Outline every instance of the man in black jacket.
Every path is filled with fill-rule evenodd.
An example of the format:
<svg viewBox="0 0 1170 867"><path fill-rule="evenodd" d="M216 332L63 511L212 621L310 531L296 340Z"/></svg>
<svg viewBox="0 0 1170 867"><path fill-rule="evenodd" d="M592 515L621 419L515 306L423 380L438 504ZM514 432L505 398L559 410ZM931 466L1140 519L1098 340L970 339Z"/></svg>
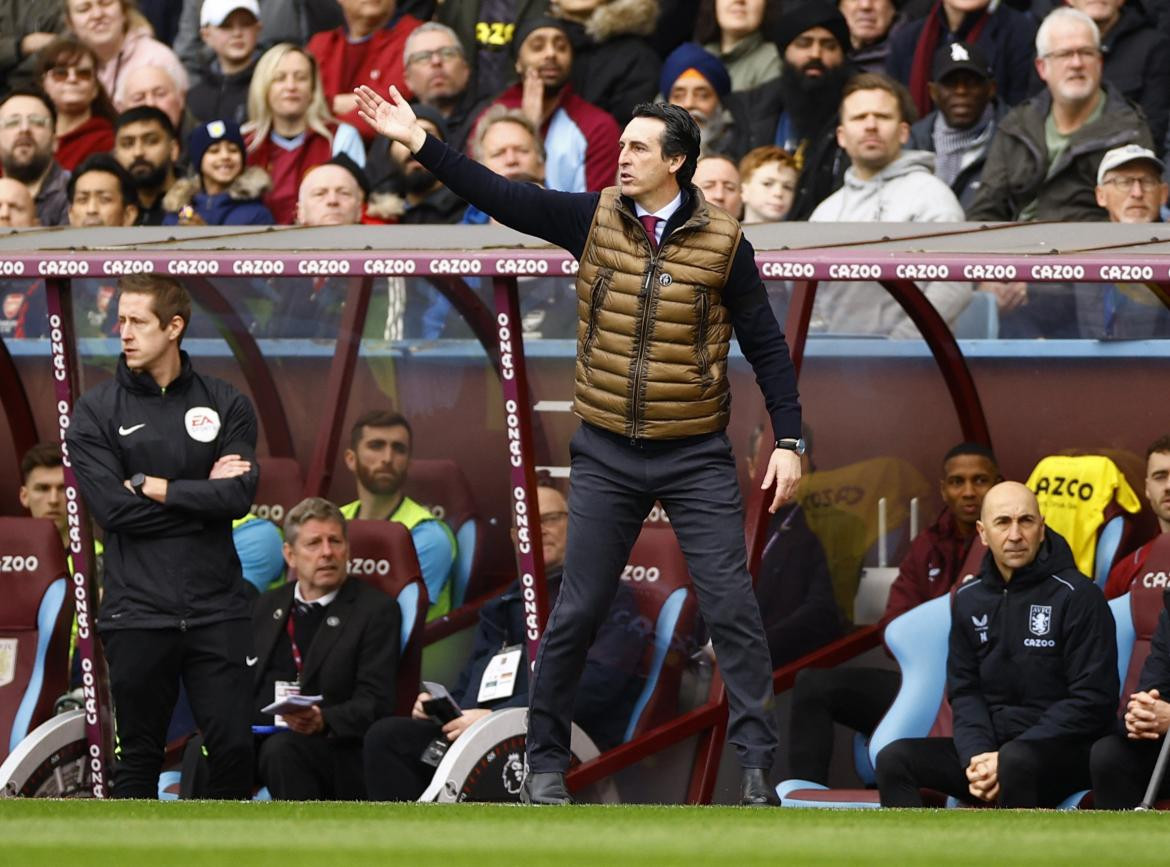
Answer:
<svg viewBox="0 0 1170 867"><path fill-rule="evenodd" d="M1119 693L1115 625L1100 589L1078 572L1066 541L1045 527L1033 492L1018 482L1002 482L986 494L977 528L988 549L979 576L960 586L954 596L947 665L947 690L954 717L954 738L910 738L892 742L878 754L876 774L883 807L922 807L920 788L929 788L969 801L996 803L1002 807L1051 807L1089 784L1089 756L1092 745L1112 724Z"/></svg>
<svg viewBox="0 0 1170 867"><path fill-rule="evenodd" d="M365 797L361 764L362 739L372 722L393 712L401 617L394 598L347 575L348 549L345 519L336 504L313 496L294 506L285 520L283 552L292 581L261 596L254 605L252 620L254 654L246 659L254 674L255 723L272 726L275 717L261 713L264 707L291 694L323 697L318 703L281 714L276 721L278 731L265 737L258 750L259 780L277 800L353 800Z"/></svg>
<svg viewBox="0 0 1170 867"><path fill-rule="evenodd" d="M66 439L83 497L95 521L105 530L104 595L96 623L109 661L119 745L112 792L117 797L155 798L166 733L182 678L209 755L211 797L244 798L250 794L252 751L249 724L251 688L244 660L250 646L246 589L232 538L232 520L249 512L260 474L253 458L258 427L250 401L225 382L196 373L179 345L191 317L191 300L180 282L161 275L135 275L119 281L118 318L122 350L114 378L85 393L76 406Z"/></svg>

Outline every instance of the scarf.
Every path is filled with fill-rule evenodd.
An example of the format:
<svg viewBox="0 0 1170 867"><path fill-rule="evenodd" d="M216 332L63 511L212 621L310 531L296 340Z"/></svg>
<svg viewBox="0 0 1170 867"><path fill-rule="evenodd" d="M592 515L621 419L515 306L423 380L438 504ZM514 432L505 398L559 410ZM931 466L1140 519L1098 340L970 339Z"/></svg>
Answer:
<svg viewBox="0 0 1170 867"><path fill-rule="evenodd" d="M994 127L994 106L989 103L980 119L969 130L951 128L940 111L933 125L932 137L936 155L935 176L951 187L962 170L970 163L969 155L973 155L982 149L989 143Z"/></svg>
<svg viewBox="0 0 1170 867"><path fill-rule="evenodd" d="M926 18L917 42L910 74L909 89L919 115L923 116L930 111L932 106L928 88L932 75L933 58L942 41L945 18L941 0L937 0ZM997 4L993 3L979 12L965 15L957 33L953 33L947 29L946 42L962 41L967 44L975 44Z"/></svg>

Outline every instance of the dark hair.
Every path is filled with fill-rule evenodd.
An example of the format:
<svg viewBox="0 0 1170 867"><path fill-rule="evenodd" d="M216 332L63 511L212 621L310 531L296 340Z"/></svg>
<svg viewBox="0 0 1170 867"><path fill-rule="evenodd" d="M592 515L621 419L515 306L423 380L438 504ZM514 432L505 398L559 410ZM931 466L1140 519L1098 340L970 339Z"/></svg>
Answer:
<svg viewBox="0 0 1170 867"><path fill-rule="evenodd" d="M866 90L881 90L893 96L898 107L901 121L911 124L918 119L917 111L910 93L904 85L883 73L864 72L853 76L846 83L842 91L841 104L843 106L845 99L856 92Z"/></svg>
<svg viewBox="0 0 1170 867"><path fill-rule="evenodd" d="M702 45L720 41L722 33L718 23L716 11L716 0L700 0L696 15L696 23L693 35L694 41ZM767 35L773 32L782 14L782 4L777 2L765 2L761 24L757 32Z"/></svg>
<svg viewBox="0 0 1170 867"><path fill-rule="evenodd" d="M41 79L53 69L59 66L76 66L82 57L88 57L93 63L96 88L96 94L90 106L91 113L112 122L118 114L109 95L97 75L99 60L93 49L73 37L66 36L57 38L38 53L39 58L38 75Z"/></svg>
<svg viewBox="0 0 1170 867"><path fill-rule="evenodd" d="M118 282L118 288L121 294L140 294L152 297L151 308L162 326L168 324L176 315L183 319L183 328L179 336L179 344L191 321L192 303L189 293L180 281L168 275L153 274L137 274L121 277Z"/></svg>
<svg viewBox="0 0 1170 867"><path fill-rule="evenodd" d="M140 206L133 178L125 168L109 153L95 153L85 158L68 179L66 188L68 201L72 204L77 182L84 175L91 172L103 172L113 175L118 179L123 199L123 207L129 205Z"/></svg>
<svg viewBox="0 0 1170 867"><path fill-rule="evenodd" d="M114 129L115 135L125 126L134 123L149 121L157 122L172 140L178 138L174 125L166 113L154 106L141 105L128 109L117 116L114 122Z"/></svg>
<svg viewBox="0 0 1170 867"><path fill-rule="evenodd" d="M377 428L404 427L413 443L413 433L410 423L401 413L390 410L372 410L365 413L357 419L351 429L350 448L355 450L360 442L362 437L364 428L368 427Z"/></svg>
<svg viewBox="0 0 1170 867"><path fill-rule="evenodd" d="M63 462L60 445L56 443L45 442L36 444L26 452L21 461L20 468L22 483L27 483L32 470L39 468L54 468L62 466Z"/></svg>
<svg viewBox="0 0 1170 867"><path fill-rule="evenodd" d="M1170 453L1170 433L1159 437L1146 449L1146 458L1148 462L1150 456L1156 453Z"/></svg>
<svg viewBox="0 0 1170 867"><path fill-rule="evenodd" d="M664 157L685 156L684 162L678 171L676 177L679 186L684 189L691 186L699 156L701 134L697 124L687 110L669 103L642 103L633 108L632 117L647 117L663 121L665 126L661 139L661 149Z"/></svg>
<svg viewBox="0 0 1170 867"><path fill-rule="evenodd" d="M945 455L942 462L943 468L952 459L959 456L968 455L986 458L998 472L998 461L990 448L983 444L967 441L952 447Z"/></svg>
<svg viewBox="0 0 1170 867"><path fill-rule="evenodd" d="M0 99L0 110L9 101L16 97L28 97L37 99L43 103L49 113L51 125L55 131L57 115L56 107L47 93L38 86L29 84L15 87Z"/></svg>

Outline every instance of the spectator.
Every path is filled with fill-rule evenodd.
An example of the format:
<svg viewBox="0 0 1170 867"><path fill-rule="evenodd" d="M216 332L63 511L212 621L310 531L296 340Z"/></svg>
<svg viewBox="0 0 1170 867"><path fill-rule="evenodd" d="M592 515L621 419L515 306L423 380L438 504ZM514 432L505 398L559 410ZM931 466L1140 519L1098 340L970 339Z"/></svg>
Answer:
<svg viewBox="0 0 1170 867"><path fill-rule="evenodd" d="M358 179L350 168L341 164L344 157L339 157L309 171L301 185L298 197L296 224L303 226L332 226L356 224L360 222L364 195L363 189Z"/></svg>
<svg viewBox="0 0 1170 867"><path fill-rule="evenodd" d="M111 150L114 144L113 123L116 113L108 95L96 77L97 58L93 51L74 39L62 38L53 42L39 53L40 83L53 102L57 116L55 128L57 141L55 159L64 171L71 172L87 155Z"/></svg>
<svg viewBox="0 0 1170 867"><path fill-rule="evenodd" d="M194 117L186 108L186 91L181 91L169 72L161 67L142 66L123 78L120 93L116 98L116 103L121 111L140 106L152 106L160 109L168 116L176 132L176 138L181 143L189 138L197 123Z"/></svg>
<svg viewBox="0 0 1170 867"><path fill-rule="evenodd" d="M1001 479L994 455L984 446L973 443L960 443L945 454L939 488L944 507L933 523L913 539L890 590L886 608L877 628L882 631L896 617L931 599L947 594L958 580L976 533L976 524L986 492ZM839 667L828 669L805 669L798 674L793 692L789 750L790 771L793 777L827 785L834 739L833 723L841 723L869 738L897 695L902 677L895 669L870 667Z"/></svg>
<svg viewBox="0 0 1170 867"><path fill-rule="evenodd" d="M912 110L904 88L882 74L862 73L847 83L840 111L839 143L852 162L845 174L845 185L819 205L810 218L810 222L954 222L963 220L962 210L950 188L932 174L934 163L930 154L902 149L909 137L908 113ZM814 315L830 332L883 334L898 338L915 338L920 333L895 300L870 282L823 283L817 293ZM968 283L930 282L920 287L942 318L952 325L970 300L971 288Z"/></svg>
<svg viewBox="0 0 1170 867"><path fill-rule="evenodd" d="M455 32L445 25L434 22L427 22L414 30L407 38L404 51L405 81L419 103L438 111L443 117L450 136L449 145L463 152L473 123L488 102L487 97L479 97L471 83L471 70ZM379 139L371 147L371 159L374 149L383 141Z"/></svg>
<svg viewBox="0 0 1170 867"><path fill-rule="evenodd" d="M1101 221L1108 215L1096 202L1094 188L1098 166L1105 151L1122 144L1135 143L1151 149L1154 143L1140 112L1132 107L1112 85L1101 86L1102 62L1098 30L1091 18L1073 8L1059 8L1047 16L1036 34L1036 68L1047 89L1009 112L1001 122L988 152L981 187L966 216L973 221Z"/></svg>
<svg viewBox="0 0 1170 867"><path fill-rule="evenodd" d="M345 18L345 25L330 31L316 34L307 42L306 51L319 60L321 80L325 96L334 115L357 129L367 144L374 139L374 131L358 117L354 89L360 85L370 85L384 92L394 85L408 98L412 95L405 81L404 47L408 35L421 24L419 20L398 10L395 0L338 0Z"/></svg>
<svg viewBox="0 0 1170 867"><path fill-rule="evenodd" d="M996 85L991 70L978 46L955 43L939 48L929 86L931 98L937 108L912 126L909 143L911 149L936 153L934 175L948 185L964 208L970 208L980 186L982 173L992 138L1006 109L996 97Z"/></svg>
<svg viewBox="0 0 1170 867"><path fill-rule="evenodd" d="M493 98L518 80L514 66L516 32L526 26L529 20L547 14L548 0L446 0L438 4L435 13L435 20L452 28L457 34L471 67L473 86L477 99Z"/></svg>
<svg viewBox="0 0 1170 867"><path fill-rule="evenodd" d="M723 155L713 154L699 159L693 180L696 187L701 190L706 201L717 206L736 219L740 219L743 212L743 203L741 179L736 162Z"/></svg>
<svg viewBox="0 0 1170 867"><path fill-rule="evenodd" d="M38 223L43 226L55 226L67 223L68 199L65 188L69 176L54 159L56 112L51 100L43 91L35 87L13 88L0 102L0 165L4 176L23 183L34 198Z"/></svg>
<svg viewBox="0 0 1170 867"><path fill-rule="evenodd" d="M435 176L421 165L404 145L393 143L390 147L389 156L401 167L404 174L405 202L405 211L401 218L401 223L414 224L449 224L459 222L466 211L466 203L440 183ZM447 141L447 129L443 117L437 110L423 104L415 107L416 114L429 133L443 141Z"/></svg>
<svg viewBox="0 0 1170 867"><path fill-rule="evenodd" d="M892 0L838 0L838 7L849 28L850 47L847 51L847 58L856 70L868 72L885 72L890 51L891 38L904 26L905 21Z"/></svg>
<svg viewBox="0 0 1170 867"><path fill-rule="evenodd" d="M33 2L26 0L4 0L0 5L0 99L4 96L10 87L31 83L38 52L58 37L60 11L56 4Z"/></svg>
<svg viewBox="0 0 1170 867"><path fill-rule="evenodd" d="M960 587L954 597L947 664L947 691L954 719L954 738L913 738L894 741L879 752L875 769L883 807L922 807L921 786L970 802L998 803L1001 807L1050 807L1090 784L1089 755L1094 741L1108 730L1116 709L1119 689L1116 639L1112 617L1100 589L1077 571L1067 542L1045 526L1034 495L1021 483L1003 482L986 492L977 529L988 550L978 577Z"/></svg>
<svg viewBox="0 0 1170 867"><path fill-rule="evenodd" d="M786 10L775 30L775 40L785 62L780 78L751 92L744 97L751 110L751 141L753 145L776 144L793 155L801 176L789 220L806 220L819 203L840 187L848 161L836 142L837 116L844 84L853 72L846 62L844 49L850 42L845 18L829 3L818 0L807 0Z"/></svg>
<svg viewBox="0 0 1170 867"><path fill-rule="evenodd" d="M244 156L245 146L239 126L232 121L217 121L198 126L191 137L188 148L189 157L196 174L173 185L164 198L163 206L167 212L163 225L272 225L273 217L261 200L271 184L264 170L255 166L245 168Z"/></svg>
<svg viewBox="0 0 1170 867"><path fill-rule="evenodd" d="M265 202L278 224L291 224L294 219L299 186L309 170L328 161L334 154L345 153L360 166L365 166L365 150L357 130L335 120L326 105L315 59L303 49L290 44L281 44L267 51L258 62L248 94L249 123L244 126L249 165L262 167L272 179L272 189Z"/></svg>
<svg viewBox="0 0 1170 867"><path fill-rule="evenodd" d="M109 154L95 154L85 159L69 179L67 188L69 204L69 225L76 227L103 226L136 226L139 211L135 180L128 170Z"/></svg>
<svg viewBox="0 0 1170 867"><path fill-rule="evenodd" d="M15 339L44 336L48 333L47 312L45 301L43 278L0 278L0 338ZM12 179L0 178L0 227L11 229L27 228L36 226L35 204L26 186Z"/></svg>
<svg viewBox="0 0 1170 867"><path fill-rule="evenodd" d="M552 7L551 15L564 20L573 53L571 80L575 92L583 99L610 114L621 127L629 121L634 105L653 100L657 89L661 60L643 37L653 32L659 12L659 0L558 0Z"/></svg>
<svg viewBox="0 0 1170 867"><path fill-rule="evenodd" d="M197 121L205 123L215 120L229 120L242 125L247 119L247 101L249 88L259 55L257 44L261 32L260 9L257 0L205 0L200 13L200 36L204 45L213 53L213 57L192 76L192 85L187 97L187 108Z"/></svg>
<svg viewBox="0 0 1170 867"><path fill-rule="evenodd" d="M408 478L413 442L412 430L407 418L396 412L374 410L364 414L355 422L344 458L346 466L355 476L358 498L340 508L347 519L391 520L403 524L411 533L431 603L428 620L440 616L450 609L451 575L456 553L455 538L449 527L426 508L405 495L403 488Z"/></svg>
<svg viewBox="0 0 1170 867"><path fill-rule="evenodd" d="M474 154L477 160L497 173L511 180L523 180L543 184L545 152L536 127L523 112L494 105L483 117L478 126L478 133ZM467 213L481 215L465 221L474 223L488 222L491 218L474 206L469 204Z"/></svg>
<svg viewBox="0 0 1170 867"><path fill-rule="evenodd" d="M926 17L909 23L891 40L887 69L890 75L909 87L917 113L926 114L931 108L928 84L933 61L939 47L956 42L978 45L990 62L1000 98L1012 107L1026 98L1032 89L1032 43L1036 28L1030 16L1002 3L993 3L989 0L936 0Z"/></svg>
<svg viewBox="0 0 1170 867"><path fill-rule="evenodd" d="M247 658L255 673L254 719L257 724L272 724L274 718L260 709L291 694L320 695L322 700L308 707L284 712L275 718L277 731L263 739L257 752L258 780L276 800L359 800L365 797L361 759L362 739L373 722L392 713L402 618L397 604L392 597L347 575L349 559L345 518L334 503L312 496L291 509L284 523L284 559L294 580L264 594L254 603L252 618L253 655Z"/></svg>
<svg viewBox="0 0 1170 867"><path fill-rule="evenodd" d="M1153 442L1147 450L1145 488L1145 495L1156 518L1160 534L1170 533L1170 435L1163 435ZM1150 550L1157 538L1155 538L1121 560L1111 570L1105 588L1106 598L1115 598L1128 592L1133 581L1146 570L1146 563Z"/></svg>
<svg viewBox="0 0 1170 867"><path fill-rule="evenodd" d="M1101 36L1101 48L1104 56L1103 79L1111 84L1126 98L1141 108L1155 142L1163 142L1170 126L1170 38L1158 26L1153 16L1139 0L1068 0L1068 4L1090 16L1097 25Z"/></svg>
<svg viewBox="0 0 1170 867"><path fill-rule="evenodd" d="M546 184L550 189L571 192L598 191L612 184L616 175L619 129L612 117L576 94L570 81L573 57L566 21L541 16L517 26L512 43L517 72L522 78L522 83L510 86L495 101L509 108L520 108L542 132L546 154Z"/></svg>
<svg viewBox="0 0 1170 867"><path fill-rule="evenodd" d="M684 108L696 122L701 132L701 154L724 153L738 159L748 150L748 125L738 102L730 93L730 79L726 70L718 59L695 43L683 43L670 54L663 63L660 79L661 93L667 102Z"/></svg>
<svg viewBox="0 0 1170 867"><path fill-rule="evenodd" d="M93 50L99 61L97 71L99 81L116 102L124 78L141 66L159 66L166 69L179 91L186 93L189 84L186 72L178 58L170 48L153 38L149 24L135 8L132 0L64 0L65 22L79 40Z"/></svg>
<svg viewBox="0 0 1170 867"><path fill-rule="evenodd" d="M15 228L24 228L36 226L37 222L34 201L26 185L10 178L0 178L0 226Z"/></svg>
<svg viewBox="0 0 1170 867"><path fill-rule="evenodd" d="M136 225L161 225L165 214L163 199L176 180L175 166L180 150L175 129L168 115L158 107L144 105L122 112L115 121L115 145L113 153L117 160L132 176L137 191L138 213Z"/></svg>
<svg viewBox="0 0 1170 867"><path fill-rule="evenodd" d="M416 801L430 783L435 768L419 758L437 738L453 744L474 723L498 709L526 706L529 692L524 599L518 581L481 608L472 651L451 693L462 714L442 727L428 718L421 704L432 697L425 691L419 694L410 718L391 717L377 721L365 736L364 763L368 794L373 801ZM583 673L572 717L601 750L619 744L642 683L633 669L644 653L646 637L640 626L631 591L623 584L585 659ZM567 540L568 508L564 496L550 487L537 488L543 557L550 607L556 599L562 584L563 564ZM480 700L483 679L490 662L514 645L520 649L513 685L506 694Z"/></svg>
<svg viewBox="0 0 1170 867"><path fill-rule="evenodd" d="M784 219L791 208L797 180L797 173L791 155L786 151L774 145L765 145L752 150L740 161L739 170L742 186L742 198L744 209L742 224L778 222Z"/></svg>
<svg viewBox="0 0 1170 867"><path fill-rule="evenodd" d="M729 75L732 91L747 91L778 78L781 71L780 55L776 45L764 39L764 33L771 31L780 16L779 4L769 4L764 0L704 0L700 4L694 39L707 51L720 60Z"/></svg>

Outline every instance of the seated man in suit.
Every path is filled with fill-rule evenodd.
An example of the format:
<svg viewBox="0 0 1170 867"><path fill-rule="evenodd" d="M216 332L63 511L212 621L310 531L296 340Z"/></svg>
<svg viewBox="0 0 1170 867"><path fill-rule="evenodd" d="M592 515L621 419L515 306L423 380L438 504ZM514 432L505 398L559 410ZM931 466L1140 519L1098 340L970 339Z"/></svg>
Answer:
<svg viewBox="0 0 1170 867"><path fill-rule="evenodd" d="M429 784L435 768L420 758L437 737L454 743L473 723L497 709L526 706L529 692L524 603L518 581L482 608L472 653L451 695L464 713L442 727L429 720L421 704L431 696L420 692L410 719L389 716L372 725L365 739L366 786L370 799L393 801L416 800ZM602 750L619 743L643 682L635 673L653 626L639 620L630 589L622 585L589 651L572 717ZM566 499L555 489L541 486L538 490L542 546L551 609L559 592L567 538L568 512ZM484 675L494 657L515 647L521 650L511 694L480 700Z"/></svg>
<svg viewBox="0 0 1170 867"><path fill-rule="evenodd" d="M322 696L321 701L276 718L277 731L265 738L258 748L259 783L268 787L274 799L303 800L356 800L364 797L361 757L362 738L373 721L392 713L401 619L395 599L347 575L348 549L345 519L336 505L322 498L309 497L290 510L284 524L284 556L289 568L290 583L259 596L253 608L253 653L245 661L255 669L255 723L273 725L274 718L260 709L291 693Z"/></svg>

